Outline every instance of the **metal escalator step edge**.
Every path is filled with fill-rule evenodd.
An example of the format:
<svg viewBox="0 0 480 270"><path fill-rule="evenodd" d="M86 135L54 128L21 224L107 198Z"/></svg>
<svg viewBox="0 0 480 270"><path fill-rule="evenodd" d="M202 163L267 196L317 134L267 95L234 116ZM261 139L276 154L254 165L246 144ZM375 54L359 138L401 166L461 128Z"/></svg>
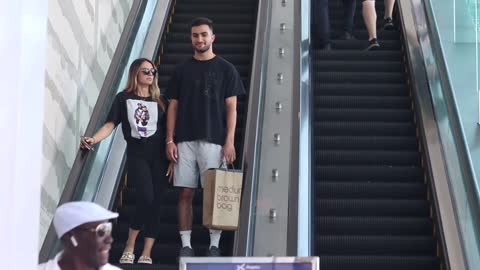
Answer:
<svg viewBox="0 0 480 270"><path fill-rule="evenodd" d="M368 270L377 269L400 270L435 270L440 269L440 262L438 258L434 256L360 256L352 254L352 255L333 256L331 255L320 255L320 269L337 270Z"/></svg>
<svg viewBox="0 0 480 270"><path fill-rule="evenodd" d="M327 179L315 181L315 196L319 198L330 199L409 199L420 200L425 198L427 191L425 184L421 182L352 182L347 182L329 181ZM323 230L321 227L319 231Z"/></svg>
<svg viewBox="0 0 480 270"><path fill-rule="evenodd" d="M320 181L324 180L326 181L365 182L369 183L382 182L388 183L395 182L416 182L421 181L423 184L424 173L422 168L417 166L354 166L350 165L346 166L340 166L336 165L332 166L323 166L315 165L314 170L315 180Z"/></svg>
<svg viewBox="0 0 480 270"><path fill-rule="evenodd" d="M417 142L415 137L409 136L314 136L314 150L397 150L410 151L417 150Z"/></svg>
<svg viewBox="0 0 480 270"><path fill-rule="evenodd" d="M314 234L323 236L334 235L370 235L374 236L383 235L397 236L408 235L412 236L417 235L421 235L428 236L433 234L432 229L432 223L430 219L426 217L338 217L323 216L319 217L316 217L314 221L315 227L319 229Z"/></svg>

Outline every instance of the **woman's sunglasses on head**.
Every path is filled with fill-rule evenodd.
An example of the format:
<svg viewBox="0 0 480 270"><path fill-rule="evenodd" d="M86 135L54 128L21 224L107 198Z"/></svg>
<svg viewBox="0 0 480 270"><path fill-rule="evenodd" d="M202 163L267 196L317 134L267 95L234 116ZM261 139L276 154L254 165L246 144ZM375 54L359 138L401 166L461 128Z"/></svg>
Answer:
<svg viewBox="0 0 480 270"><path fill-rule="evenodd" d="M154 68L143 68L139 70L145 75L150 75L150 74L154 76L155 76L155 75L157 72L158 71Z"/></svg>

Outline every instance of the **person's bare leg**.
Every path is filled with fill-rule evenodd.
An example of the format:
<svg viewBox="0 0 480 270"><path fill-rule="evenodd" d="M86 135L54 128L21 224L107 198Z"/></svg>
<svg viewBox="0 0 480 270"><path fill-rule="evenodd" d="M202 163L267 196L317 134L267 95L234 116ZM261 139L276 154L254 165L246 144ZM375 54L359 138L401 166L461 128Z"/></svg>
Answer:
<svg viewBox="0 0 480 270"><path fill-rule="evenodd" d="M362 13L369 37L368 40L370 40L377 37L376 27L376 23L377 17L375 9L375 1L371 0L367 0L362 3Z"/></svg>
<svg viewBox="0 0 480 270"><path fill-rule="evenodd" d="M394 8L395 0L385 0L385 13L384 18L390 17L391 18L392 18L393 8Z"/></svg>
<svg viewBox="0 0 480 270"><path fill-rule="evenodd" d="M374 38L377 38L376 27L376 23L377 17L375 9L375 1L373 0L367 0L362 3L362 13L369 37L368 40L370 40Z"/></svg>
<svg viewBox="0 0 480 270"><path fill-rule="evenodd" d="M192 224L192 214L193 216L192 207L192 203L193 199L194 189L190 188L184 188L186 187L182 188L181 188L179 196L178 207L178 216L179 230L182 231L191 230Z"/></svg>
<svg viewBox="0 0 480 270"><path fill-rule="evenodd" d="M143 250L141 256L151 257L151 253L154 243L155 243L155 239L153 238L145 237L144 240L144 245Z"/></svg>
<svg viewBox="0 0 480 270"><path fill-rule="evenodd" d="M141 230L135 230L130 228L129 230L128 239L125 247L124 252L134 252L134 250L136 239L140 231Z"/></svg>
<svg viewBox="0 0 480 270"><path fill-rule="evenodd" d="M377 16L375 8L375 1L373 0L367 0L362 2L362 12L364 20L368 33L368 45L366 49L365 48L366 51L373 50L380 48L380 46L377 40L377 35L376 24Z"/></svg>

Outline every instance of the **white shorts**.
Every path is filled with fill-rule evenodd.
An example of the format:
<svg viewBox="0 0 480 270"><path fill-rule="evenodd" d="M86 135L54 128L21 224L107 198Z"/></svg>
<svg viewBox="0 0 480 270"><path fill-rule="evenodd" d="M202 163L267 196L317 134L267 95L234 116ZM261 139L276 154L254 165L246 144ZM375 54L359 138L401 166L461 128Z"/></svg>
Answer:
<svg viewBox="0 0 480 270"><path fill-rule="evenodd" d="M199 140L194 141L182 142L177 145L178 155L178 160L174 167L174 187L181 187L198 188L198 179L200 175L201 186L203 187L204 180L202 173L211 168L215 168L224 167L225 162L222 159L222 146L208 142Z"/></svg>

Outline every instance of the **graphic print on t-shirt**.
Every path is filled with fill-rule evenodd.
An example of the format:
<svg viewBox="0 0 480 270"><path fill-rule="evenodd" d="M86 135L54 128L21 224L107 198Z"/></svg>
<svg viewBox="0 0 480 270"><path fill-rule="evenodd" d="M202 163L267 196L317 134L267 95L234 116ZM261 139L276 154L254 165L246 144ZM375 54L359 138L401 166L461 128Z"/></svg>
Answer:
<svg viewBox="0 0 480 270"><path fill-rule="evenodd" d="M203 94L204 95L213 99L217 99L217 92L215 88L215 87L219 87L218 84L217 74L216 72L208 71L209 72L204 72L202 79L199 79L195 80L195 89L196 89L200 90Z"/></svg>
<svg viewBox="0 0 480 270"><path fill-rule="evenodd" d="M138 139L144 137L149 137L155 133L157 129L158 113L157 106L157 102L139 100L133 99L128 99L126 102L127 108L128 120L130 124L131 130L131 136Z"/></svg>

